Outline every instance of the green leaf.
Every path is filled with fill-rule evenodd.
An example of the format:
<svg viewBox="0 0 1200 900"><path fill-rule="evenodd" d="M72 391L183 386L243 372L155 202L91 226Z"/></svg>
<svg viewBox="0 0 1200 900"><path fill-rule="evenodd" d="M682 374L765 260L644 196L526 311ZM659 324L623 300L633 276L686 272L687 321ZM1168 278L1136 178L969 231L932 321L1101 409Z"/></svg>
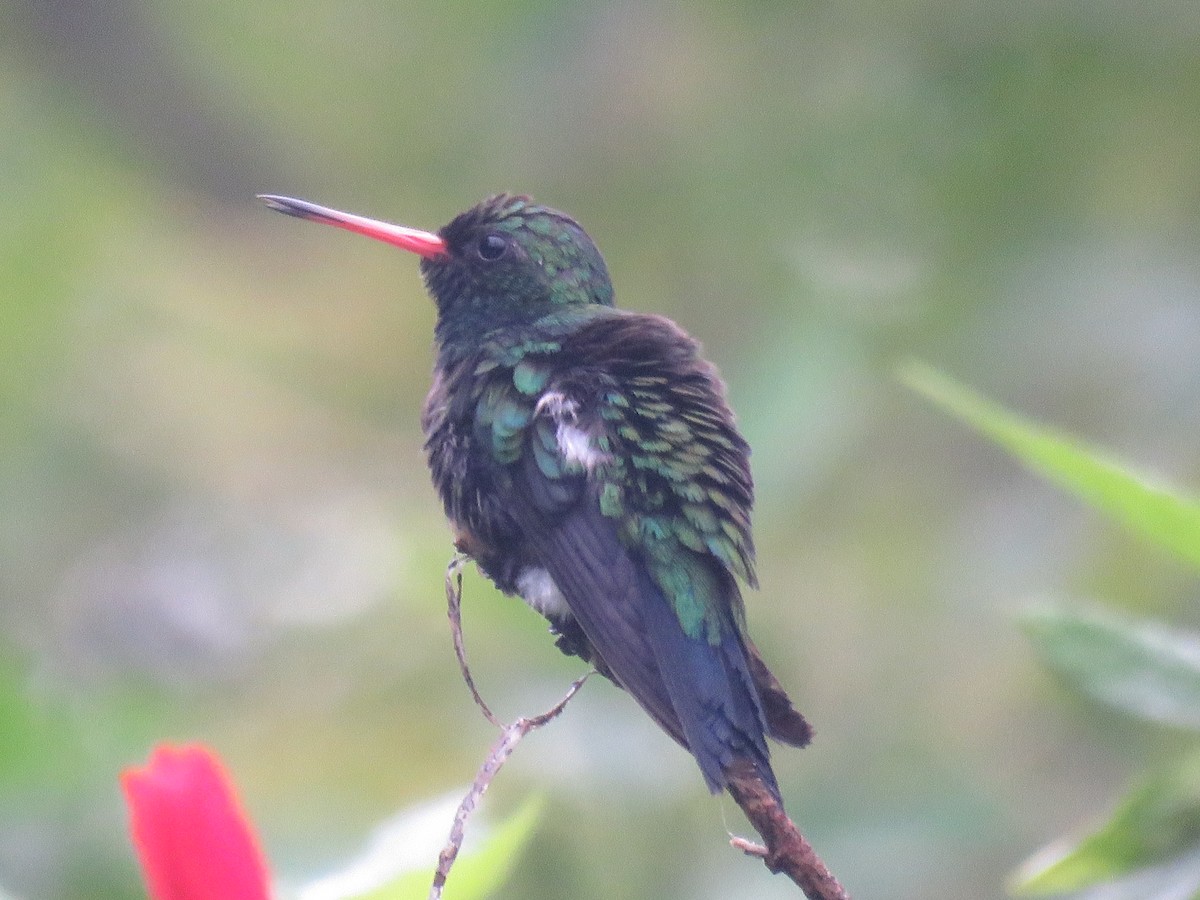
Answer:
<svg viewBox="0 0 1200 900"><path fill-rule="evenodd" d="M1099 509L1119 524L1173 552L1200 568L1200 503L1156 484L1069 437L1016 416L922 363L910 361L900 367L900 380L964 422L972 426L1008 450L1035 471Z"/></svg>
<svg viewBox="0 0 1200 900"><path fill-rule="evenodd" d="M516 861L533 832L540 814L542 804L540 798L531 798L518 811L495 830L482 847L456 861L446 882L443 897L447 900L483 900L501 887L507 879ZM427 897L433 876L433 867L427 871L411 872L373 891L355 896L354 900L422 900Z"/></svg>
<svg viewBox="0 0 1200 900"><path fill-rule="evenodd" d="M340 872L307 886L298 892L299 900L424 900L428 897L438 853L449 828L451 815L457 803L436 802L403 814L371 842L359 857ZM484 900L504 884L534 831L541 814L542 798L533 796L511 816L491 831L481 845L460 854L451 871L444 889L444 900ZM410 864L415 848L423 863L415 868ZM430 829L438 829L432 843Z"/></svg>
<svg viewBox="0 0 1200 900"><path fill-rule="evenodd" d="M1045 603L1022 612L1019 621L1043 661L1088 695L1138 717L1156 722L1200 730L1200 636L1172 629L1153 621L1128 619L1100 609L1070 610Z"/></svg>
<svg viewBox="0 0 1200 900"><path fill-rule="evenodd" d="M1021 895L1046 895L1081 890L1105 882L1114 882L1093 896L1109 899L1192 898L1200 887L1200 754L1194 754L1151 777L1135 789L1122 802L1106 824L1076 842L1058 841L1031 857L1016 873L1010 890Z"/></svg>
<svg viewBox="0 0 1200 900"><path fill-rule="evenodd" d="M1161 865L1143 868L1110 882L1092 886L1070 894L1070 900L1196 900L1200 895L1200 848L1183 854ZM1033 891L1023 893L1039 893Z"/></svg>

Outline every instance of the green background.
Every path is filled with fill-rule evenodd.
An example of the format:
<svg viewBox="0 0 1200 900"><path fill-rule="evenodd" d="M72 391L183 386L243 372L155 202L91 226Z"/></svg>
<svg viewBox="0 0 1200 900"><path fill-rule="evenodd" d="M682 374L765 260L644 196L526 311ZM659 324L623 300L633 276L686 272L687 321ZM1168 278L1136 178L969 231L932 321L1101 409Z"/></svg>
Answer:
<svg viewBox="0 0 1200 900"><path fill-rule="evenodd" d="M300 883L342 863L382 818L466 784L494 738L461 685L446 627L441 576L451 545L421 457L418 411L428 380L433 315L411 257L381 245L270 214L251 195L276 191L428 229L496 190L521 190L577 216L605 251L622 306L668 314L701 339L724 374L754 455L761 593L748 599L751 633L818 733L812 748L775 754L788 809L858 900L997 897L1016 862L1048 839L1098 819L1132 774L1183 745L1177 733L1142 729L1067 692L1035 662L1010 613L1042 593L1095 598L1197 628L1196 585L1184 566L1117 530L928 407L892 377L899 359L917 354L1023 413L1072 431L1180 484L1200 483L1200 6L1185 2L630 3L134 2L6 2L0 13L0 889L22 898L141 897L115 776L160 740L205 740L227 759L279 877ZM544 790L544 819L501 897L785 898L796 890L726 847L726 829L744 830L733 803L709 798L694 764L616 690L595 680L561 719L522 745L484 804L499 814ZM550 706L581 667L557 654L539 618L470 575L466 588L467 640L482 691L508 719Z"/></svg>

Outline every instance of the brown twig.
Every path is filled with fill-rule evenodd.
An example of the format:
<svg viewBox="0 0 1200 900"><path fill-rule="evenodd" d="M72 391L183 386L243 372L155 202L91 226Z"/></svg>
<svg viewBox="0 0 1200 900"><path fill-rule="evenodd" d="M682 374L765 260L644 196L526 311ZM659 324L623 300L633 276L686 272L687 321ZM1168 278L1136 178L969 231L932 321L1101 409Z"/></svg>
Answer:
<svg viewBox="0 0 1200 900"><path fill-rule="evenodd" d="M449 616L456 655L464 679L476 704L487 719L501 731L480 768L470 789L457 809L447 842L440 853L428 900L440 900L447 878L460 850L465 834L466 823L500 769L521 740L530 732L545 725L558 716L591 674L587 673L574 681L562 699L553 707L540 715L520 718L510 724L504 724L494 715L477 690L468 665L461 623L461 569L469 557L458 553L448 565L445 581Z"/></svg>
<svg viewBox="0 0 1200 900"><path fill-rule="evenodd" d="M481 696L473 680L467 659L461 619L462 569L470 558L466 553L456 553L449 562L445 575L445 588L454 649L462 676L476 704L486 719L495 726L503 730L506 726L495 716Z"/></svg>
<svg viewBox="0 0 1200 900"><path fill-rule="evenodd" d="M761 858L771 872L785 874L800 887L809 900L849 900L849 896L786 813L781 802L750 765L736 765L727 772L727 790L765 842L765 847L739 837L731 838L731 845L747 854Z"/></svg>

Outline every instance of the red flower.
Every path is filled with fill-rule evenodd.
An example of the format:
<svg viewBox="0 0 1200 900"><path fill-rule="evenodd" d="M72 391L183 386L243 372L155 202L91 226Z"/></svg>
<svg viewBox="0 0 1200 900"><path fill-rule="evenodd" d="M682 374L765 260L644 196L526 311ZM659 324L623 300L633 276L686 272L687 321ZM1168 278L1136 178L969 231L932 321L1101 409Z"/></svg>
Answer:
<svg viewBox="0 0 1200 900"><path fill-rule="evenodd" d="M152 900L269 900L268 873L251 826L241 810L234 791L215 754L200 745L177 747L158 745L144 768L130 768L121 773L120 780L131 815L131 832Z"/></svg>

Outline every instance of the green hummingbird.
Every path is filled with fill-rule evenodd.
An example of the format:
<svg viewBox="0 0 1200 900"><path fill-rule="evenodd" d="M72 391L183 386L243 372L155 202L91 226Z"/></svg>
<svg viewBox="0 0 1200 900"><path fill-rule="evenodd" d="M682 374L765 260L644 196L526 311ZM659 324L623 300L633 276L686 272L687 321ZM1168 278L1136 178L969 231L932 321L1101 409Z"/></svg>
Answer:
<svg viewBox="0 0 1200 900"><path fill-rule="evenodd" d="M719 373L701 356L698 343L668 318L616 309L608 270L599 250L576 220L523 196L500 194L471 207L435 233L394 225L285 197L260 195L274 210L380 239L420 255L420 271L437 307L435 377L421 416L429 465L458 546L503 593L519 596L547 619L562 651L580 657L633 696L666 733L693 754L711 791L724 790L734 766L749 766L778 798L766 736L800 748L812 733L748 637L739 582L756 587L751 518L753 492L748 445L737 429Z"/></svg>

